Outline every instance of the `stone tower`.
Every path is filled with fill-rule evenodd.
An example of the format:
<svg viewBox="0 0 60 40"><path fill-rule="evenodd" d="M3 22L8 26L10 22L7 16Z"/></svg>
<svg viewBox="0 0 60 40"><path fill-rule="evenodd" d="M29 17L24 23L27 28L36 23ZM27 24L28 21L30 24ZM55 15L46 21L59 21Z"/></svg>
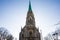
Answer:
<svg viewBox="0 0 60 40"><path fill-rule="evenodd" d="M32 11L31 4L30 0L29 3L29 8L27 13L26 22L26 26L25 24L24 28L22 28L20 33L19 34L19 40L41 40L41 37L39 31L36 27L35 24L35 20L34 15Z"/></svg>

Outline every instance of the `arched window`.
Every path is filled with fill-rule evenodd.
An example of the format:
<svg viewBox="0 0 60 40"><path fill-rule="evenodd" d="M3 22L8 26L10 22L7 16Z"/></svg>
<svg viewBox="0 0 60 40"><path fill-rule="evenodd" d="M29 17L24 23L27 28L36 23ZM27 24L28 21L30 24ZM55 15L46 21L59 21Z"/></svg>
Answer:
<svg viewBox="0 0 60 40"><path fill-rule="evenodd" d="M30 31L29 34L32 35L32 31Z"/></svg>

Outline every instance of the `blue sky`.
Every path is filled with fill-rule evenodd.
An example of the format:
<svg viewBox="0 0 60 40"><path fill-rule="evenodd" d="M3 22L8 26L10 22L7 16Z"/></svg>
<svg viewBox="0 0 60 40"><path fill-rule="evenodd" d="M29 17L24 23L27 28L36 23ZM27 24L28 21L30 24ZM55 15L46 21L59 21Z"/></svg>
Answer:
<svg viewBox="0 0 60 40"><path fill-rule="evenodd" d="M19 36L19 32L21 31L21 27L24 27L26 19L27 12L28 10L29 0L0 0L0 27L4 27L8 29L13 36L18 38ZM57 24L60 20L60 1L58 0L31 0L32 9L34 14L36 23L36 27L39 28L39 31L42 30L42 33L43 37L47 35L49 33L54 31L59 28L60 28L60 27L53 24Z"/></svg>

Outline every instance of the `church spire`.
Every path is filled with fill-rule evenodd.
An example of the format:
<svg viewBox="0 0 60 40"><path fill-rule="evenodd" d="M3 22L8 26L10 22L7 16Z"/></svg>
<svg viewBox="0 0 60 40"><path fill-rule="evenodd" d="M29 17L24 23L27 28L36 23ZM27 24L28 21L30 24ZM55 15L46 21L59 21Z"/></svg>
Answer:
<svg viewBox="0 0 60 40"><path fill-rule="evenodd" d="M29 1L29 8L26 19L26 25L34 25L35 27L35 20L34 15L32 11L31 4L30 0Z"/></svg>
<svg viewBox="0 0 60 40"><path fill-rule="evenodd" d="M31 1L29 0L29 11L32 11L31 5Z"/></svg>

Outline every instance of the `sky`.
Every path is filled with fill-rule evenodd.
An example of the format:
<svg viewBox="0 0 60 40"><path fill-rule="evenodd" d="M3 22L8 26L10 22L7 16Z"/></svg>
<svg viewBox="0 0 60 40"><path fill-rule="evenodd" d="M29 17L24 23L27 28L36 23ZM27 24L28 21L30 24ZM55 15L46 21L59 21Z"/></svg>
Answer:
<svg viewBox="0 0 60 40"><path fill-rule="evenodd" d="M19 37L19 32L21 31L21 27L22 29L25 25L26 18L28 10L29 4L29 0L0 0L0 27L3 27L7 29L8 31L9 29L9 31L12 35L18 39ZM39 32L42 32L42 37L45 37L47 34L52 32L55 31L55 30L60 28L60 23L59 25L55 25L60 22L60 1L58 0L31 0L32 11L33 11L35 19L36 25L36 26L39 30Z"/></svg>

